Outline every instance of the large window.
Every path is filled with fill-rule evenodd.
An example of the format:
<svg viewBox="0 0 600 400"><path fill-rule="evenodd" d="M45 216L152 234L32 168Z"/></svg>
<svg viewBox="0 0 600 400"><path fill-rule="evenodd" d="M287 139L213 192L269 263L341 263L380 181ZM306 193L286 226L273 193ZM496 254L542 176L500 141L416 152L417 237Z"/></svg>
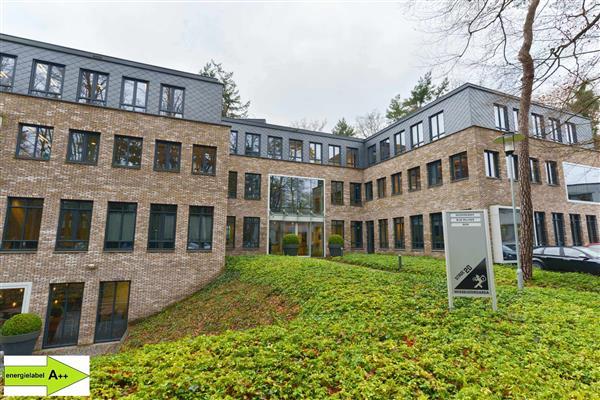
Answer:
<svg viewBox="0 0 600 400"><path fill-rule="evenodd" d="M344 238L344 221L342 220L332 220L331 223L331 235L338 235Z"/></svg>
<svg viewBox="0 0 600 400"><path fill-rule="evenodd" d="M244 217L243 234L243 248L259 248L260 242L260 217Z"/></svg>
<svg viewBox="0 0 600 400"><path fill-rule="evenodd" d="M439 112L429 118L430 128L430 135L431 141L437 140L445 135L444 116L443 112Z"/></svg>
<svg viewBox="0 0 600 400"><path fill-rule="evenodd" d="M337 145L329 145L328 148L328 164L333 165L341 165L341 147Z"/></svg>
<svg viewBox="0 0 600 400"><path fill-rule="evenodd" d="M555 161L546 161L546 167L547 181L549 185L558 185L559 181L558 180L558 175L557 162Z"/></svg>
<svg viewBox="0 0 600 400"><path fill-rule="evenodd" d="M331 204L334 205L343 205L344 203L344 182L340 181L331 181Z"/></svg>
<svg viewBox="0 0 600 400"><path fill-rule="evenodd" d="M553 227L555 242L556 246L564 246L566 242L565 240L565 236L564 215L561 213L552 213L552 219Z"/></svg>
<svg viewBox="0 0 600 400"><path fill-rule="evenodd" d="M270 176L270 199L269 201L270 213L274 213L286 215L307 216L323 215L323 196L324 190L323 185L323 180L281 176Z"/></svg>
<svg viewBox="0 0 600 400"><path fill-rule="evenodd" d="M227 216L226 227L226 248L230 248L230 249L235 247L236 229L236 217L234 216Z"/></svg>
<svg viewBox="0 0 600 400"><path fill-rule="evenodd" d="M564 127L565 125L566 135L566 139L568 144L574 144L578 142L577 137L576 127L574 123L570 122L565 122Z"/></svg>
<svg viewBox="0 0 600 400"><path fill-rule="evenodd" d="M546 224L545 219L545 212L534 212L534 222L535 244L537 246L546 246L549 244L547 238Z"/></svg>
<svg viewBox="0 0 600 400"><path fill-rule="evenodd" d="M500 178L499 161L499 153L494 151L485 150L484 155L485 169L486 177L495 178Z"/></svg>
<svg viewBox="0 0 600 400"><path fill-rule="evenodd" d="M260 156L261 138L260 134L246 133L245 138L245 154L251 156Z"/></svg>
<svg viewBox="0 0 600 400"><path fill-rule="evenodd" d="M468 178L469 174L468 169L468 161L467 152L463 152L458 154L457 154L450 157L450 164L451 180L454 181Z"/></svg>
<svg viewBox="0 0 600 400"><path fill-rule="evenodd" d="M217 148L215 147L199 145L193 145L192 168L192 174L211 175L216 175Z"/></svg>
<svg viewBox="0 0 600 400"><path fill-rule="evenodd" d="M109 76L105 73L87 70L81 70L80 76L78 96L77 101L81 103L85 103L97 105L106 106L107 92Z"/></svg>
<svg viewBox="0 0 600 400"><path fill-rule="evenodd" d="M428 187L433 187L442 185L442 165L441 160L437 160L427 164L428 182Z"/></svg>
<svg viewBox="0 0 600 400"><path fill-rule="evenodd" d="M106 225L105 240L104 246L105 250L114 250L129 251L133 250L134 244L137 204L135 203L109 202L108 205Z"/></svg>
<svg viewBox="0 0 600 400"><path fill-rule="evenodd" d="M539 164L539 160L535 158L530 158L530 175L531 183L537 183L537 184L541 183L540 171Z"/></svg>
<svg viewBox="0 0 600 400"><path fill-rule="evenodd" d="M562 141L560 125L560 123L557 119L551 118L549 118L550 124L550 132L549 139L553 141L560 142Z"/></svg>
<svg viewBox="0 0 600 400"><path fill-rule="evenodd" d="M388 229L388 220L386 219L379 219L378 221L379 235L379 247L383 249L385 249L389 248Z"/></svg>
<svg viewBox="0 0 600 400"><path fill-rule="evenodd" d="M183 118L184 112L184 104L185 90L184 88L166 85L162 84L161 87L161 93L159 113L162 115L174 117L179 118Z"/></svg>
<svg viewBox="0 0 600 400"><path fill-rule="evenodd" d="M495 123L496 129L507 131L509 128L507 110L506 106L497 104L494 104Z"/></svg>
<svg viewBox="0 0 600 400"><path fill-rule="evenodd" d="M419 123L414 125L410 127L411 135L411 148L415 148L423 145L424 143L423 124L424 123L420 122Z"/></svg>
<svg viewBox="0 0 600 400"><path fill-rule="evenodd" d="M230 132L229 151L230 154L237 154L238 150L238 131L232 130Z"/></svg>
<svg viewBox="0 0 600 400"><path fill-rule="evenodd" d="M390 156L390 140L391 139L387 138L381 141L380 142L380 160L385 160L389 158Z"/></svg>
<svg viewBox="0 0 600 400"><path fill-rule="evenodd" d="M310 142L309 145L309 161L310 163L314 163L321 164L322 162L322 144L320 143Z"/></svg>
<svg viewBox="0 0 600 400"><path fill-rule="evenodd" d="M406 146L405 131L401 131L401 132L395 134L394 137L394 141L395 153L396 155L402 153L406 151Z"/></svg>
<svg viewBox="0 0 600 400"><path fill-rule="evenodd" d="M62 93L64 80L65 66L57 64L36 60L33 64L32 78L29 93L36 96L56 98L60 98Z"/></svg>
<svg viewBox="0 0 600 400"><path fill-rule="evenodd" d="M357 148L347 147L346 150L346 166L356 168L358 168L359 164L359 153Z"/></svg>
<svg viewBox="0 0 600 400"><path fill-rule="evenodd" d="M377 179L377 186L378 198L382 198L386 197L386 178L384 177Z"/></svg>
<svg viewBox="0 0 600 400"><path fill-rule="evenodd" d="M417 191L421 189L420 171L420 167L415 167L408 170L409 187L409 191Z"/></svg>
<svg viewBox="0 0 600 400"><path fill-rule="evenodd" d="M410 217L411 229L411 246L413 250L422 250L424 247L424 243L423 220L423 215L415 215Z"/></svg>
<svg viewBox="0 0 600 400"><path fill-rule="evenodd" d="M365 201L369 201L373 200L373 184L370 180L370 182L367 182L364 184L365 188Z"/></svg>
<svg viewBox="0 0 600 400"><path fill-rule="evenodd" d="M511 155L507 155L506 157L507 175L509 179L518 180L519 178L518 157L517 155L513 154Z"/></svg>
<svg viewBox="0 0 600 400"><path fill-rule="evenodd" d="M534 137L540 138L544 138L545 136L545 132L544 121L543 116L542 116L538 114L532 113L532 128Z"/></svg>
<svg viewBox="0 0 600 400"><path fill-rule="evenodd" d="M279 137L268 136L267 145L267 157L274 159L282 159L283 149L283 138Z"/></svg>
<svg viewBox="0 0 600 400"><path fill-rule="evenodd" d="M0 54L0 91L12 91L13 86L14 82L14 78L16 67L16 61L17 57L12 55L4 54Z"/></svg>
<svg viewBox="0 0 600 400"><path fill-rule="evenodd" d="M44 348L68 346L73 345L77 345L78 339L84 288L84 283L59 283L50 285L49 297L43 343Z"/></svg>
<svg viewBox="0 0 600 400"><path fill-rule="evenodd" d="M303 146L303 142L300 140L289 139L289 160L291 161L302 162L303 160L302 150Z"/></svg>
<svg viewBox="0 0 600 400"><path fill-rule="evenodd" d="M229 171L228 176L228 198L234 199L237 198L237 185L238 173L235 171Z"/></svg>
<svg viewBox="0 0 600 400"><path fill-rule="evenodd" d="M600 242L598 228L597 216L595 215L586 215L586 220L588 235L588 239L589 243L596 243Z"/></svg>
<svg viewBox="0 0 600 400"><path fill-rule="evenodd" d="M404 217L397 217L393 219L394 227L394 247L397 249L405 249L405 234L404 221Z"/></svg>
<svg viewBox="0 0 600 400"><path fill-rule="evenodd" d="M179 172L180 166L181 143L156 140L155 150L154 171ZM197 160L194 159L193 164L193 168L197 166Z"/></svg>
<svg viewBox="0 0 600 400"><path fill-rule="evenodd" d="M245 183L244 198L247 200L259 200L261 197L261 175L253 173L245 173Z"/></svg>
<svg viewBox="0 0 600 400"><path fill-rule="evenodd" d="M431 213L430 216L431 240L432 250L444 250L444 239L443 230L442 213Z"/></svg>
<svg viewBox="0 0 600 400"><path fill-rule="evenodd" d="M41 224L43 204L43 199L27 198L19 198L9 197L7 210L4 227L2 243L2 250L36 250L38 246L38 242Z"/></svg>
<svg viewBox="0 0 600 400"><path fill-rule="evenodd" d="M583 246L583 239L581 223L581 216L578 214L570 214L570 223L571 231L573 246Z"/></svg>
<svg viewBox="0 0 600 400"><path fill-rule="evenodd" d="M121 339L127 328L130 285L130 281L112 281L108 282L100 282L99 298L96 321L95 338L95 342L100 342L115 341Z"/></svg>
<svg viewBox="0 0 600 400"><path fill-rule="evenodd" d="M392 195L397 195L402 193L402 183L401 172L399 172L391 175L392 193Z"/></svg>
<svg viewBox="0 0 600 400"><path fill-rule="evenodd" d="M99 148L100 134L94 132L72 131L69 134L69 138L67 154L67 161L81 164L94 165L97 163Z"/></svg>
<svg viewBox="0 0 600 400"><path fill-rule="evenodd" d="M126 110L140 112L146 112L148 88L148 82L136 79L128 78L123 77L121 101L120 108Z"/></svg>
<svg viewBox="0 0 600 400"><path fill-rule="evenodd" d="M142 145L143 141L142 138L116 135L115 134L114 141L113 166L117 167L134 168L140 168L142 156Z"/></svg>
<svg viewBox="0 0 600 400"><path fill-rule="evenodd" d="M213 230L213 207L201 206L190 206L189 211L188 237L187 248L189 250L212 250Z"/></svg>
<svg viewBox="0 0 600 400"><path fill-rule="evenodd" d="M563 169L566 188L569 200L589 203L592 204L600 204L600 168L563 162ZM556 163L554 169L556 178L554 182L558 182L558 175Z"/></svg>
<svg viewBox="0 0 600 400"><path fill-rule="evenodd" d="M21 124L19 128L19 133L17 143L17 149L16 153L17 157L38 160L50 160L53 135L53 128L49 127L29 125L25 125Z"/></svg>
<svg viewBox="0 0 600 400"><path fill-rule="evenodd" d="M151 204L149 225L148 232L148 249L157 250L174 249L175 247L177 209L177 205L155 204Z"/></svg>
<svg viewBox="0 0 600 400"><path fill-rule="evenodd" d="M18 283L0 283L0 329L4 323L13 316L17 314L24 313L29 311L29 305L31 294L32 282L20 282Z"/></svg>
<svg viewBox="0 0 600 400"><path fill-rule="evenodd" d="M59 220L56 242L56 249L63 251L84 251L88 250L92 213L93 201L61 200Z"/></svg>
<svg viewBox="0 0 600 400"><path fill-rule="evenodd" d="M351 248L363 248L363 223L360 221L351 221Z"/></svg>
<svg viewBox="0 0 600 400"><path fill-rule="evenodd" d="M376 145L372 145L368 147L367 151L367 155L368 165L373 165L375 164L377 160L376 153L377 153L376 149Z"/></svg>
<svg viewBox="0 0 600 400"><path fill-rule="evenodd" d="M362 201L361 184L359 183L350 183L350 204L354 206L360 206L362 205Z"/></svg>

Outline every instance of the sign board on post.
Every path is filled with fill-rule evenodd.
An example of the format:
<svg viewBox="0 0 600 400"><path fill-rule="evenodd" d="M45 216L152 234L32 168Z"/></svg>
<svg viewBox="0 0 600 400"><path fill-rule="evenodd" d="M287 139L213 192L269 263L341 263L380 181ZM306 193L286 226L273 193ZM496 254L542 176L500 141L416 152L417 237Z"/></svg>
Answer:
<svg viewBox="0 0 600 400"><path fill-rule="evenodd" d="M493 264L489 234L488 216L486 210L468 210L464 211L443 211L443 222L449 306L453 310L453 297L490 297L492 301L492 307L495 312L497 308Z"/></svg>

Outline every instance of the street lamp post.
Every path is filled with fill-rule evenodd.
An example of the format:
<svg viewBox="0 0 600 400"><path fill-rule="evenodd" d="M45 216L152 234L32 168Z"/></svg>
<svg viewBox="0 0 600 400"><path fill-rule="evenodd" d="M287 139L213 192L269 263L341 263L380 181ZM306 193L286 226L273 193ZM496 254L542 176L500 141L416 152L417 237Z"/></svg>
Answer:
<svg viewBox="0 0 600 400"><path fill-rule="evenodd" d="M511 194L512 208L514 237L515 237L517 269L517 281L518 289L521 290L524 288L523 272L521 266L519 241L516 209L514 188L515 168L514 155L515 147L515 143L524 139L524 135L514 132L507 132L494 140L494 142L503 144L505 153L509 158L510 162L510 177L509 175Z"/></svg>

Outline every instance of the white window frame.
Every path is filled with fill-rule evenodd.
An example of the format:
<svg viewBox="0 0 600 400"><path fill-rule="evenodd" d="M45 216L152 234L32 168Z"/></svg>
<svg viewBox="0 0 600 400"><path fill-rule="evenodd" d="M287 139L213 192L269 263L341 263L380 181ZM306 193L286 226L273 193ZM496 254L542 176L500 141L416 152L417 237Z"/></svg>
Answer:
<svg viewBox="0 0 600 400"><path fill-rule="evenodd" d="M486 177L495 178L499 178L499 166L495 165L496 163L494 156L498 155L498 153L493 151L488 150L484 150L484 157L485 169Z"/></svg>
<svg viewBox="0 0 600 400"><path fill-rule="evenodd" d="M21 309L21 313L28 313L29 311L31 294L32 290L32 282L13 282L9 283L0 283L0 289L24 289L23 301Z"/></svg>
<svg viewBox="0 0 600 400"><path fill-rule="evenodd" d="M575 137L576 127L575 129L575 124L571 122L565 122L564 125L566 128L566 139L568 144L572 144L576 143Z"/></svg>
<svg viewBox="0 0 600 400"><path fill-rule="evenodd" d="M547 177L547 181L548 185L553 185L553 186L557 185L557 182L553 179L551 180L550 166L551 164L550 163L555 161L549 160L551 161L545 161L546 171ZM558 164L559 163L555 162L556 168L556 173L558 176Z"/></svg>
<svg viewBox="0 0 600 400"><path fill-rule="evenodd" d="M506 106L499 104L494 104L495 125L496 129L504 131L508 131L509 129L508 125L507 110Z"/></svg>

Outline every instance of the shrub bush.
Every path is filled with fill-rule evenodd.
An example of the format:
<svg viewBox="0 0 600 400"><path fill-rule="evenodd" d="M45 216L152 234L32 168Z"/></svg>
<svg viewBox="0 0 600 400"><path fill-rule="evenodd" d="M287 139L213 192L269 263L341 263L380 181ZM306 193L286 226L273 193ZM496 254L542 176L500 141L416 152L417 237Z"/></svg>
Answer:
<svg viewBox="0 0 600 400"><path fill-rule="evenodd" d="M17 314L8 319L3 325L0 333L4 336L11 336L25 334L35 332L40 330L42 325L41 318L35 314L27 313L23 313L21 314Z"/></svg>
<svg viewBox="0 0 600 400"><path fill-rule="evenodd" d="M298 235L292 234L285 234L283 238L283 244L284 246L289 245L299 245L300 243L300 239Z"/></svg>
<svg viewBox="0 0 600 400"><path fill-rule="evenodd" d="M342 236L336 234L329 236L329 245L337 245L342 246L344 245L344 241L342 237Z"/></svg>

